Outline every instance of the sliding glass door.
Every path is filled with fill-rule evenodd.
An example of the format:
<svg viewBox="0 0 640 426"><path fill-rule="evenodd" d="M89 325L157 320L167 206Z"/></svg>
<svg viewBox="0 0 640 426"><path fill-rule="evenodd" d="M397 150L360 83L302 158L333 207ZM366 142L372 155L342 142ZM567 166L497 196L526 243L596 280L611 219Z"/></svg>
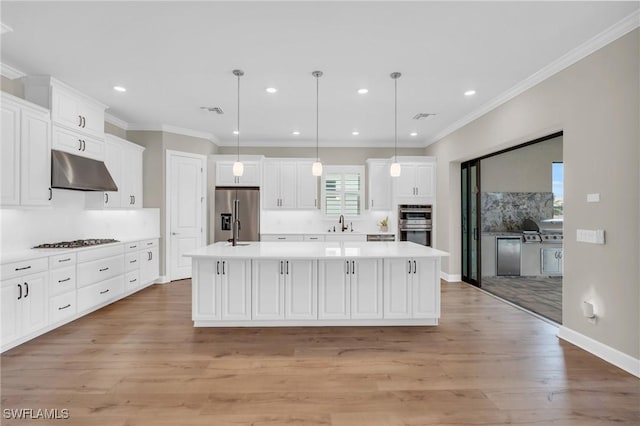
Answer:
<svg viewBox="0 0 640 426"><path fill-rule="evenodd" d="M472 160L461 164L461 206L462 210L461 214L462 220L462 280L480 287L480 216L479 212L480 198L480 160Z"/></svg>

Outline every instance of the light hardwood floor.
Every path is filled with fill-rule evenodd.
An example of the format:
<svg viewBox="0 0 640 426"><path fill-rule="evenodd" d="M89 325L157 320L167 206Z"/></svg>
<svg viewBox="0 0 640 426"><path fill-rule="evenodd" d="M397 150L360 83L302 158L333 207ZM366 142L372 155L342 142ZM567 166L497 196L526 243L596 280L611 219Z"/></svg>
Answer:
<svg viewBox="0 0 640 426"><path fill-rule="evenodd" d="M640 380L557 338L556 328L467 285L443 283L441 326L433 327L386 327L219 329L194 329L190 320L190 280L150 288L2 354L2 408L68 408L71 419L52 421L11 421L2 419L2 424L109 425L333 425L337 426L424 425L573 425L640 424Z"/></svg>

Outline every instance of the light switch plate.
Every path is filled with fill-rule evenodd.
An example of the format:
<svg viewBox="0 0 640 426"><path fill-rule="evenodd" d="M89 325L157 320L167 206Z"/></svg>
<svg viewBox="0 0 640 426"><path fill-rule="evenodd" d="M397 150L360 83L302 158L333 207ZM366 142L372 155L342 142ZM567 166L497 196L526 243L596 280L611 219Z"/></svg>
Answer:
<svg viewBox="0 0 640 426"><path fill-rule="evenodd" d="M576 241L594 244L605 244L605 230L593 230L577 229Z"/></svg>
<svg viewBox="0 0 640 426"><path fill-rule="evenodd" d="M596 203L600 202L600 194L598 193L589 193L591 194L587 194L587 202L591 202Z"/></svg>

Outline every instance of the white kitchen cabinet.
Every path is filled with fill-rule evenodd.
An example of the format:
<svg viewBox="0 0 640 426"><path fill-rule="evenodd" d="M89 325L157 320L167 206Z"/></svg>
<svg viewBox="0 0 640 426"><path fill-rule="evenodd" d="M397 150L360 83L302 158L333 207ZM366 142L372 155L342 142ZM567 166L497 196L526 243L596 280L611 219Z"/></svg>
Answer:
<svg viewBox="0 0 640 426"><path fill-rule="evenodd" d="M121 274L116 276L99 282L85 287L79 288L77 293L78 309L80 312L92 309L118 298L125 290L124 275Z"/></svg>
<svg viewBox="0 0 640 426"><path fill-rule="evenodd" d="M285 319L300 320L313 320L317 319L317 262L314 260L287 260L285 263L284 285L285 295Z"/></svg>
<svg viewBox="0 0 640 426"><path fill-rule="evenodd" d="M440 295L438 262L433 259L412 259L384 259L384 318L431 318L439 316L439 305Z"/></svg>
<svg viewBox="0 0 640 426"><path fill-rule="evenodd" d="M553 247L551 248L541 248L541 259L542 271L541 271L543 275L563 275L563 248L559 247Z"/></svg>
<svg viewBox="0 0 640 426"><path fill-rule="evenodd" d="M284 285L285 261L281 260L256 260L252 262L252 319L263 320L279 320L284 319L284 306L285 302Z"/></svg>
<svg viewBox="0 0 640 426"><path fill-rule="evenodd" d="M219 266L216 270L220 281L222 306L221 309L221 318L224 320L251 320L251 260L237 260L229 259L219 261Z"/></svg>
<svg viewBox="0 0 640 426"><path fill-rule="evenodd" d="M300 234L260 234L260 240L266 242L293 242L291 241L299 242L304 240L304 235Z"/></svg>
<svg viewBox="0 0 640 426"><path fill-rule="evenodd" d="M418 203L427 202L432 203L435 193L435 162L401 162L401 173L399 177L393 178L394 188L394 194L396 198L405 198L407 203L414 202Z"/></svg>
<svg viewBox="0 0 640 426"><path fill-rule="evenodd" d="M244 168L242 176L233 176L233 167L234 161L216 161L216 186L237 186L248 187L246 186L256 187L260 187L260 163L257 161L242 161Z"/></svg>
<svg viewBox="0 0 640 426"><path fill-rule="evenodd" d="M54 124L52 127L52 149L67 152L76 155L102 161L104 160L105 150L105 144L103 139L81 134Z"/></svg>
<svg viewBox="0 0 640 426"><path fill-rule="evenodd" d="M387 211L392 209L392 201L391 197L392 191L392 179L389 172L390 164L390 160L370 159L367 162L368 186L368 203L367 205L369 210L383 210Z"/></svg>
<svg viewBox="0 0 640 426"><path fill-rule="evenodd" d="M48 278L48 272L39 272L39 273L15 277L4 281L0 285L2 292L2 341L3 345L28 335L42 328L47 326Z"/></svg>
<svg viewBox="0 0 640 426"><path fill-rule="evenodd" d="M383 314L381 277L382 273L382 263L377 259L351 259L347 260L319 260L319 319L369 319L382 318Z"/></svg>
<svg viewBox="0 0 640 426"><path fill-rule="evenodd" d="M366 242L366 234L352 233L346 231L343 233L339 232L333 233L329 233L325 235L325 241L329 242L330 241L337 241L344 242L348 241L353 242Z"/></svg>
<svg viewBox="0 0 640 426"><path fill-rule="evenodd" d="M2 92L1 104L2 114L1 118L2 136L1 147L2 177L0 203L4 206L50 206L51 194L50 184L51 180L51 137L49 112L25 101Z"/></svg>
<svg viewBox="0 0 640 426"><path fill-rule="evenodd" d="M296 184L296 191L297 209L318 209L320 205L318 197L318 192L319 178L312 175L312 161L296 161Z"/></svg>
<svg viewBox="0 0 640 426"><path fill-rule="evenodd" d="M159 275L159 255L158 246L157 245L144 249L139 252L139 279L140 285L144 285L156 280Z"/></svg>
<svg viewBox="0 0 640 426"><path fill-rule="evenodd" d="M325 240L325 235L321 234L307 234L303 235L303 241L314 242L324 242Z"/></svg>
<svg viewBox="0 0 640 426"><path fill-rule="evenodd" d="M263 209L297 209L297 204L296 198L297 190L297 167L295 161L284 161L266 160L263 165L263 180L262 191L263 197Z"/></svg>
<svg viewBox="0 0 640 426"><path fill-rule="evenodd" d="M122 187L123 173L123 152L122 145L116 140L112 138L105 138L104 162L106 167L118 188L118 191L105 191L102 198L103 206L106 208L118 208L121 206L122 200L127 195L123 195ZM89 204L88 197L86 202Z"/></svg>
<svg viewBox="0 0 640 426"><path fill-rule="evenodd" d="M212 260L193 262L194 267L193 274L193 282L194 286L192 300L192 316L194 320L220 320L221 316L221 274L220 266L221 260Z"/></svg>
<svg viewBox="0 0 640 426"><path fill-rule="evenodd" d="M47 76L29 76L24 79L25 99L35 103L51 110L51 118L53 123L65 127L78 133L93 136L99 139L104 138L104 112L107 106L95 100L54 78Z"/></svg>

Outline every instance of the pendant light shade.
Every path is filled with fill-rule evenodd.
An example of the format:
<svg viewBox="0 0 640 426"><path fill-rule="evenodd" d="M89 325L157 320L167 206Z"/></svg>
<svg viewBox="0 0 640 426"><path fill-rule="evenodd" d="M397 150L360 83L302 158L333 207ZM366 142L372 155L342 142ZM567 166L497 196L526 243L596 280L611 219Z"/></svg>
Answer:
<svg viewBox="0 0 640 426"><path fill-rule="evenodd" d="M236 162L234 162L232 171L234 176L238 177L243 175L244 169L243 163L240 162L240 158L239 154L240 152L239 148L240 138L240 77L244 75L244 72L241 70L235 69L237 70L233 70L233 74L237 77L237 135L237 158Z"/></svg>
<svg viewBox="0 0 640 426"><path fill-rule="evenodd" d="M390 177L399 177L401 174L401 167L397 160L397 79L401 77L401 73L397 72L394 72L389 75L394 81L394 139L395 143L394 148L394 161L390 167Z"/></svg>
<svg viewBox="0 0 640 426"><path fill-rule="evenodd" d="M312 176L321 176L323 169L322 164L319 159L319 153L318 155L319 147L319 78L323 75L323 71L315 71L311 73L316 79L316 160L312 166Z"/></svg>

